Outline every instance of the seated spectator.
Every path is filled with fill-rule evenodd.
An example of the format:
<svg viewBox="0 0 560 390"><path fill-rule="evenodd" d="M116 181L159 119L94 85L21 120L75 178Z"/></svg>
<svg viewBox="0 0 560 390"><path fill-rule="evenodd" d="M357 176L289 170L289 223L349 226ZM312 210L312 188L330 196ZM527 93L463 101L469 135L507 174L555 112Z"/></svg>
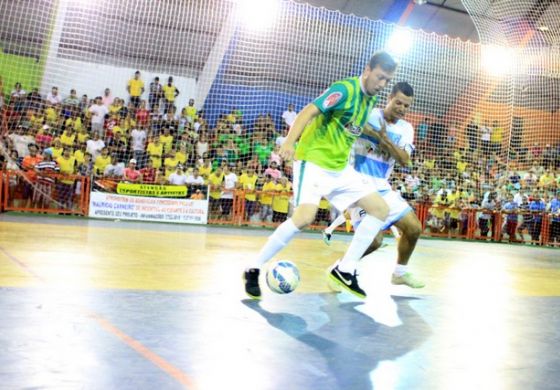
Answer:
<svg viewBox="0 0 560 390"><path fill-rule="evenodd" d="M170 175L169 174L168 183L171 185L186 185L187 183L187 177L184 173L183 166L181 165L177 165L175 172Z"/></svg>
<svg viewBox="0 0 560 390"><path fill-rule="evenodd" d="M140 174L142 175L142 180L141 178L142 183L153 184L156 182L157 170L153 167L153 163L151 159L147 159L146 162L146 166L140 170Z"/></svg>
<svg viewBox="0 0 560 390"><path fill-rule="evenodd" d="M137 163L136 159L130 159L129 163L127 168L124 169L123 178L125 181L134 182L132 183L141 182L142 180L142 174L136 169Z"/></svg>
<svg viewBox="0 0 560 390"><path fill-rule="evenodd" d="M110 163L104 168L103 173L103 177L108 178L119 180L123 178L125 168L124 163L120 162L117 155L112 155L111 158Z"/></svg>
<svg viewBox="0 0 560 390"><path fill-rule="evenodd" d="M195 167L192 172L192 174L187 176L186 183L189 185L204 185L204 179L199 173L199 169Z"/></svg>
<svg viewBox="0 0 560 390"><path fill-rule="evenodd" d="M72 127L68 127L63 133L60 138L60 140L63 146L66 146L71 148L74 144L76 139L76 133L75 133L73 128Z"/></svg>
<svg viewBox="0 0 560 390"><path fill-rule="evenodd" d="M106 167L111 163L111 156L109 155L109 151L107 147L105 147L101 150L101 154L95 158L94 163L94 175L98 175L99 176L103 175L104 172Z"/></svg>

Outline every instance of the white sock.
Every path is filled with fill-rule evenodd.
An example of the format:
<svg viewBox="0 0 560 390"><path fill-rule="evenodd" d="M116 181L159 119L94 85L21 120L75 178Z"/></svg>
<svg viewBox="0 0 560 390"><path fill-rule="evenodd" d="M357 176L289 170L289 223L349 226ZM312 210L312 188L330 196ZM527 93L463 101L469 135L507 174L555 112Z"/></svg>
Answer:
<svg viewBox="0 0 560 390"><path fill-rule="evenodd" d="M372 242L385 222L367 214L358 226L348 249L339 264L339 269L344 272L353 273L357 266L358 261Z"/></svg>
<svg viewBox="0 0 560 390"><path fill-rule="evenodd" d="M341 213L325 230L326 233L328 234L332 234L335 229L339 226L343 224L346 220L344 213Z"/></svg>
<svg viewBox="0 0 560 390"><path fill-rule="evenodd" d="M254 262L247 268L259 268L288 244L288 242L301 230L296 227L291 218L288 219L280 225L278 227L268 239L266 243L262 248Z"/></svg>
<svg viewBox="0 0 560 390"><path fill-rule="evenodd" d="M393 273L396 276L400 277L404 275L408 272L408 266L406 265L397 264Z"/></svg>

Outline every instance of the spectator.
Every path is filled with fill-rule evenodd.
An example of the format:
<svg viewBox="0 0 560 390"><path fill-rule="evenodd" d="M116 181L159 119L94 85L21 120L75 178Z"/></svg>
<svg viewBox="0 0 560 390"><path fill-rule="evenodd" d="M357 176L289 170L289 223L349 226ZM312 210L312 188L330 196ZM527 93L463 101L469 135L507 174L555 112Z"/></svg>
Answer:
<svg viewBox="0 0 560 390"><path fill-rule="evenodd" d="M149 158L152 162L152 166L157 170L162 166L163 146L160 140L160 137L156 135L153 139L153 141L148 144L147 151Z"/></svg>
<svg viewBox="0 0 560 390"><path fill-rule="evenodd" d="M502 207L503 212L506 214L506 222L505 227L506 233L508 237L509 242L517 242L518 240L516 234L518 222L518 214L517 214L519 206L514 200L512 193L508 193L506 203Z"/></svg>
<svg viewBox="0 0 560 390"><path fill-rule="evenodd" d="M498 156L501 152L502 145L503 139L503 128L499 126L498 121L494 119L493 123L493 127L491 131L491 139L490 137L491 144L491 148L492 152L498 154Z"/></svg>
<svg viewBox="0 0 560 390"><path fill-rule="evenodd" d="M63 178L58 180L56 185L58 200L65 208L70 209L72 208L73 195L74 191L74 178ZM66 146L63 150L63 154L56 160L60 169L60 173L63 175L74 175L76 171L75 161L71 154L71 149Z"/></svg>
<svg viewBox="0 0 560 390"><path fill-rule="evenodd" d="M171 149L167 155L167 156L164 161L165 170L166 172L166 176L169 177L180 163L176 156L176 152L175 149Z"/></svg>
<svg viewBox="0 0 560 390"><path fill-rule="evenodd" d="M94 175L98 175L100 176L104 173L105 169L111 162L111 156L109 155L109 151L107 147L103 147L101 151L101 154L96 157L94 161Z"/></svg>
<svg viewBox="0 0 560 390"><path fill-rule="evenodd" d="M496 201L496 192L490 192L487 197L484 198L481 204L481 207L483 210L479 217L479 225L481 236L487 237L490 230L490 224L492 224L492 231L495 227L494 224L494 215L493 211L497 208L498 205Z"/></svg>
<svg viewBox="0 0 560 390"><path fill-rule="evenodd" d="M529 203L529 212L531 212L533 217L528 229L532 240L534 244L538 244L540 240L540 237L542 225L542 214L546 208L546 204L542 199L539 193L535 192L533 198Z"/></svg>
<svg viewBox="0 0 560 390"><path fill-rule="evenodd" d="M123 179L128 182L137 183L142 181L142 174L136 169L137 167L137 163L136 159L130 159L129 163L127 168L124 169L123 175Z"/></svg>
<svg viewBox="0 0 560 390"><path fill-rule="evenodd" d="M481 147L483 152L485 156L489 155L490 151L490 147L491 135L492 130L489 126L487 120L481 128Z"/></svg>
<svg viewBox="0 0 560 390"><path fill-rule="evenodd" d="M230 214L233 203L234 192L237 185L238 179L237 175L231 171L227 164L224 168L224 178L222 186L222 192L220 200L221 200L222 216L225 220Z"/></svg>
<svg viewBox="0 0 560 390"><path fill-rule="evenodd" d="M260 198L260 207L261 205L260 217L261 221L266 222L272 222L272 208L273 196L270 194L276 191L276 183L274 179L269 175L265 175L265 182L262 188L262 192Z"/></svg>
<svg viewBox="0 0 560 390"><path fill-rule="evenodd" d="M60 140L63 146L66 146L71 148L73 147L76 140L76 133L75 133L73 128L72 127L68 127L63 133L60 138Z"/></svg>
<svg viewBox="0 0 560 390"><path fill-rule="evenodd" d="M203 132L196 143L196 150L197 158L200 158L209 151L209 146L208 141L206 136Z"/></svg>
<svg viewBox="0 0 560 390"><path fill-rule="evenodd" d="M180 92L173 83L173 77L170 76L166 85L162 86L162 90L165 102L164 111L166 114L171 108L175 108L174 104L177 96L181 93Z"/></svg>
<svg viewBox="0 0 560 390"><path fill-rule="evenodd" d="M170 129L169 127L165 127L163 131L163 135L159 136L160 140L163 145L163 151L164 153L168 153L173 147L174 141L174 137L170 133Z"/></svg>
<svg viewBox="0 0 560 390"><path fill-rule="evenodd" d="M104 91L103 97L101 99L101 104L105 106L108 109L114 102L114 97L113 97L110 89L108 88L107 87Z"/></svg>
<svg viewBox="0 0 560 390"><path fill-rule="evenodd" d="M21 83L17 82L16 81L14 88L11 92L10 97L10 101L11 105L13 102L15 111L18 112L23 111L25 107L25 101L27 93L26 92L22 87Z"/></svg>
<svg viewBox="0 0 560 390"><path fill-rule="evenodd" d="M163 97L163 93L162 86L159 82L159 77L155 77L153 82L150 83L149 96L149 102L150 110L152 110L152 112L157 111L159 108L160 99Z"/></svg>
<svg viewBox="0 0 560 390"><path fill-rule="evenodd" d="M281 171L278 168L278 166L276 162L275 161L271 161L269 168L266 169L264 173L265 175L269 175L270 176L276 180L278 180L282 175Z"/></svg>
<svg viewBox="0 0 560 390"><path fill-rule="evenodd" d="M224 174L219 166L215 171L208 176L208 182L210 194L209 199L210 213L213 217L217 216L220 210L221 194L222 185L224 178Z"/></svg>
<svg viewBox="0 0 560 390"><path fill-rule="evenodd" d="M141 75L139 69L135 73L133 78L128 81L127 87L127 91L130 96L130 103L135 107L133 108L138 108L140 105L141 96L144 92L144 83L140 77Z"/></svg>
<svg viewBox="0 0 560 390"><path fill-rule="evenodd" d="M153 163L151 159L147 159L146 161L146 165L140 171L140 173L142 177L141 182L144 183L149 184L153 184L156 182L157 170L153 167Z"/></svg>
<svg viewBox="0 0 560 390"><path fill-rule="evenodd" d="M169 175L168 183L171 185L186 185L187 183L187 177L184 173L183 166L181 165L177 165L175 172Z"/></svg>
<svg viewBox="0 0 560 390"><path fill-rule="evenodd" d="M13 147L17 152L20 157L23 158L29 155L29 150L28 145L34 142L34 138L24 133L26 129L22 125L18 125L16 132L8 135L8 139L12 142Z"/></svg>
<svg viewBox="0 0 560 390"><path fill-rule="evenodd" d="M283 112L282 117L285 127L285 128L289 129L292 125L296 118L297 114L294 110L294 104L289 104L287 110Z"/></svg>
<svg viewBox="0 0 560 390"><path fill-rule="evenodd" d="M43 99L39 92L38 88L33 88L32 92L27 95L26 99L26 103L27 109L31 109L35 110L40 111L44 108L44 104Z"/></svg>
<svg viewBox="0 0 560 390"><path fill-rule="evenodd" d="M38 155L38 148L36 144L30 143L28 146L28 154L24 157L21 165L25 173L23 184L23 198L26 199L27 203L26 207L29 207L33 193L33 185L35 184L37 176L35 169L36 165L42 161L42 156Z"/></svg>
<svg viewBox="0 0 560 390"><path fill-rule="evenodd" d="M52 199L52 191L55 181L53 175L60 171L57 163L53 161L50 153L44 150L42 161L35 165L35 169L37 173L37 183L33 193L32 205L43 209L49 207Z"/></svg>
<svg viewBox="0 0 560 390"><path fill-rule="evenodd" d="M195 100L191 98L190 100L189 98L188 106L184 107L182 113L190 124L194 124L197 117L196 113L197 113L195 106Z"/></svg>
<svg viewBox="0 0 560 390"><path fill-rule="evenodd" d="M124 163L120 162L117 155L113 154L110 159L110 163L106 165L103 171L103 177L112 179L121 180L123 177L125 168Z"/></svg>
<svg viewBox="0 0 560 390"><path fill-rule="evenodd" d="M62 101L62 99L58 92L58 87L54 86L53 86L50 93L47 96L46 101L50 104L54 106L56 106L61 105Z"/></svg>
<svg viewBox="0 0 560 390"><path fill-rule="evenodd" d="M204 179L199 173L199 169L195 167L192 172L192 174L187 176L187 184L190 185L204 185Z"/></svg>
<svg viewBox="0 0 560 390"><path fill-rule="evenodd" d="M106 146L104 141L100 138L99 131L94 131L93 134L93 138L89 140L86 141L87 149L86 147L87 152L91 154L94 161L95 161L97 157L101 154L101 152Z"/></svg>
<svg viewBox="0 0 560 390"><path fill-rule="evenodd" d="M425 146L426 144L427 137L430 126L429 118L425 117L422 121L417 127L416 135L417 137L417 143L415 143L421 147Z"/></svg>
<svg viewBox="0 0 560 390"><path fill-rule="evenodd" d="M102 104L101 98L96 96L94 105L89 107L88 111L91 115L91 129L93 133L97 132L104 136L104 131L105 117L109 112L106 106Z"/></svg>
<svg viewBox="0 0 560 390"><path fill-rule="evenodd" d="M281 177L275 187L276 193L273 198L272 203L272 213L273 211L272 220L274 222L283 222L287 219L289 208L289 200L290 196L288 193L291 189L291 184L286 177Z"/></svg>
<svg viewBox="0 0 560 390"><path fill-rule="evenodd" d="M556 244L560 243L560 202L559 198L560 192L559 188L555 193L553 197L550 201L547 206L547 210L550 214L551 220L550 227L550 231L549 242L552 244L556 243Z"/></svg>
<svg viewBox="0 0 560 390"><path fill-rule="evenodd" d="M136 161L140 168L144 166L145 162L145 150L146 146L147 134L145 128L141 127L139 128L134 128L130 133L130 140L133 157Z"/></svg>
<svg viewBox="0 0 560 390"><path fill-rule="evenodd" d="M256 209L256 193L255 195L256 183L258 178L253 168L247 168L247 172L242 174L239 179L239 186L245 193L245 219L249 221L254 214Z"/></svg>

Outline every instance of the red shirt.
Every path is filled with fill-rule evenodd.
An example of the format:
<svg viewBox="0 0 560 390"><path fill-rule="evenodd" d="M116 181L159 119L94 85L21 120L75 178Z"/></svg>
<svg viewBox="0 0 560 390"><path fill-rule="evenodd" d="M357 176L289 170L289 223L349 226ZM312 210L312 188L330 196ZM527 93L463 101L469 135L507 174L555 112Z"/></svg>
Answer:
<svg viewBox="0 0 560 390"><path fill-rule="evenodd" d="M147 168L143 168L140 170L140 174L142 174L144 183L155 183L156 173L156 169L152 167L153 168L151 168L145 167Z"/></svg>
<svg viewBox="0 0 560 390"><path fill-rule="evenodd" d="M136 118L138 126L139 125L146 125L148 124L149 116L149 111L145 109L139 109L136 114Z"/></svg>
<svg viewBox="0 0 560 390"><path fill-rule="evenodd" d="M128 179L135 181L140 175L141 174L140 171L133 169L127 167L127 168L124 169L124 178L125 180Z"/></svg>
<svg viewBox="0 0 560 390"><path fill-rule="evenodd" d="M33 158L30 154L23 159L22 166L25 171L26 169L28 179L32 181L35 181L37 174L34 169L35 165L42 161L42 156L38 155L34 156Z"/></svg>

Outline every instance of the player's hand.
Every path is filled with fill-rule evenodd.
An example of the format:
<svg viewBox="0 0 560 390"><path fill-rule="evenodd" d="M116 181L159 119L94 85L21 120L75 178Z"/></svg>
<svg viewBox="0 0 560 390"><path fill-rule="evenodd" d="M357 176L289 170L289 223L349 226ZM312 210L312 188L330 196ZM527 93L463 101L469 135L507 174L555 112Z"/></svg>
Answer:
<svg viewBox="0 0 560 390"><path fill-rule="evenodd" d="M294 155L295 151L294 145L286 142L284 142L281 147L279 151L279 153L280 157L286 161L288 161L292 159Z"/></svg>
<svg viewBox="0 0 560 390"><path fill-rule="evenodd" d="M379 134L381 137L386 139L387 137L386 125L386 121L383 119L381 119Z"/></svg>

